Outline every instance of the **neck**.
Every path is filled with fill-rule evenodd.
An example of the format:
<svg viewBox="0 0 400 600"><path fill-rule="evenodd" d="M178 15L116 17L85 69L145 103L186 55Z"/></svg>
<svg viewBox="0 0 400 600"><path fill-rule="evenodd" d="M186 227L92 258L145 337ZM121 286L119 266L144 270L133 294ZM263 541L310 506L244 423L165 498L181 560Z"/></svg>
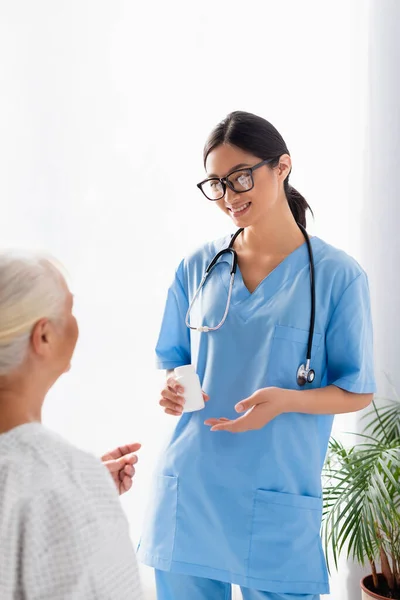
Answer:
<svg viewBox="0 0 400 600"><path fill-rule="evenodd" d="M9 431L18 426L28 423L37 422L41 423L41 415L45 394L32 388L32 386L22 385L21 384L14 387L0 387L0 434Z"/></svg>
<svg viewBox="0 0 400 600"><path fill-rule="evenodd" d="M263 219L244 229L241 242L243 249L253 252L270 255L287 255L305 242L304 237L293 216L288 206L287 209L275 215L270 214L268 218Z"/></svg>

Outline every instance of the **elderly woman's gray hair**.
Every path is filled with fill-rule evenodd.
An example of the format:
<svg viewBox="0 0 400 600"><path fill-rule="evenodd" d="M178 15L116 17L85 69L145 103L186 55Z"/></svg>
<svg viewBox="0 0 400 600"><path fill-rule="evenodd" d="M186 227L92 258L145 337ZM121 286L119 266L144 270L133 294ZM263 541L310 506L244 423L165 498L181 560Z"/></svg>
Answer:
<svg viewBox="0 0 400 600"><path fill-rule="evenodd" d="M11 251L0 250L0 376L7 375L21 365L26 355L33 327L42 318L58 321L62 318L67 293L59 267L49 257Z"/></svg>

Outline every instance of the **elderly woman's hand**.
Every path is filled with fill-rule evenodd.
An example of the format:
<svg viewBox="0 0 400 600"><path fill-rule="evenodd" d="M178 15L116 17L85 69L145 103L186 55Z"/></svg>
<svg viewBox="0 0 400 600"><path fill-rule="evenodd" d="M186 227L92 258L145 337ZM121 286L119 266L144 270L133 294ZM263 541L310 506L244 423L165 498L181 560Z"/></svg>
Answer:
<svg viewBox="0 0 400 600"><path fill-rule="evenodd" d="M132 479L135 473L135 469L134 465L138 462L138 458L135 453L141 448L141 444L137 443L134 443L119 447L105 454L101 459L103 463L109 471L120 495L128 491L132 485Z"/></svg>

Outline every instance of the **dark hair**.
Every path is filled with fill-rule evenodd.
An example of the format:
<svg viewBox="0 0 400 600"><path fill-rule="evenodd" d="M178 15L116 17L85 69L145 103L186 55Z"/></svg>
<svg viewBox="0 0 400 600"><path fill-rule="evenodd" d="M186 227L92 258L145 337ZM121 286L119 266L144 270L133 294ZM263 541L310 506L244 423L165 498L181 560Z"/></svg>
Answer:
<svg viewBox="0 0 400 600"><path fill-rule="evenodd" d="M275 159L270 163L271 169L279 164L279 158L284 154L290 154L282 137L273 125L263 118L247 112L235 111L230 114L213 129L204 147L204 166L210 152L222 144L230 144L254 155L262 160ZM313 215L311 208L303 196L289 184L289 174L284 183L284 188L290 209L297 223L306 226L306 212L308 208Z"/></svg>

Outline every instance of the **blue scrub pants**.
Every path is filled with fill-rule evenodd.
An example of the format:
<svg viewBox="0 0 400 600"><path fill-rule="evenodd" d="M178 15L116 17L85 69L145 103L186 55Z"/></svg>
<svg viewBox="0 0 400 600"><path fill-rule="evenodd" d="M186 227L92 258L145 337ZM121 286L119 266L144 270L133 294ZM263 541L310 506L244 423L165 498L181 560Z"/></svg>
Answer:
<svg viewBox="0 0 400 600"><path fill-rule="evenodd" d="M155 570L157 594L157 600L231 600L232 595L231 584L210 579ZM241 588L243 600L320 600L319 595L289 594L279 594L245 588Z"/></svg>

